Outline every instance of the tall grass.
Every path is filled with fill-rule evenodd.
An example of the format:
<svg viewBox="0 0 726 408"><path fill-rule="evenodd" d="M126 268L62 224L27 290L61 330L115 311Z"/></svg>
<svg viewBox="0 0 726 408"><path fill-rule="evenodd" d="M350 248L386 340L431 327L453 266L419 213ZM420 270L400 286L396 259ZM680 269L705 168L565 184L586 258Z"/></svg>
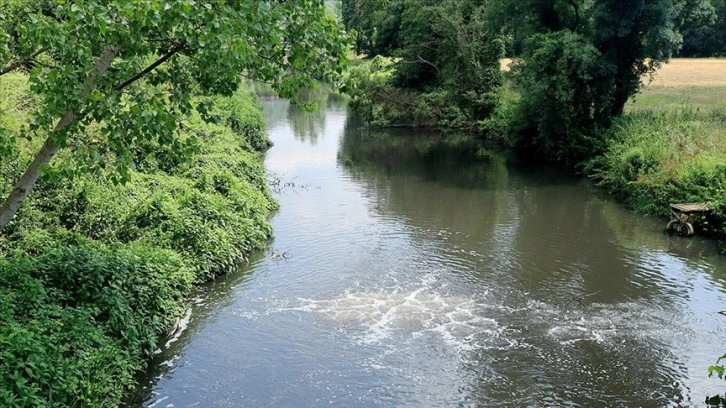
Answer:
<svg viewBox="0 0 726 408"><path fill-rule="evenodd" d="M607 147L603 156L593 158L585 163L586 170L605 187L639 212L667 215L670 203L685 202L703 202L714 209L718 220L716 231L720 236L726 234L723 223L726 219L726 119L726 61L717 59L676 59L660 69L641 91L626 107L626 113L615 121L614 125L603 134Z"/></svg>
<svg viewBox="0 0 726 408"><path fill-rule="evenodd" d="M613 193L622 198L635 209L642 212L664 215L668 213L668 204L676 202L705 202L722 215L726 213L726 139L726 108L707 110L684 108L674 111L661 111L647 110L631 112L616 121L612 128L605 135L609 146L602 156L591 159L586 165L590 174Z"/></svg>

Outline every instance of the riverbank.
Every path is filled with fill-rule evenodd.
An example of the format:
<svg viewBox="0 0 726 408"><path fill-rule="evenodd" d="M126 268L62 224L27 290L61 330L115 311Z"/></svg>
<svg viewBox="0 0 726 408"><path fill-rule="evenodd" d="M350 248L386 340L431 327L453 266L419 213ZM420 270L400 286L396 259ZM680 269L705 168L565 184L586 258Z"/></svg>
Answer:
<svg viewBox="0 0 726 408"><path fill-rule="evenodd" d="M668 216L670 202L702 202L714 209L715 223L709 232L718 237L726 235L726 201L723 197L726 184L726 110L722 103L726 98L726 59L674 59L656 72L652 79L646 77L641 92L626 105L625 112L610 129L603 131L595 154L588 155L573 165L595 180L612 194L638 212ZM428 100L428 96L407 94L387 85L394 74L393 60L377 57L372 60L358 63L349 73L352 99L351 105L371 127L401 126L430 127L471 132L486 142L512 147L517 146L517 138L512 136L512 127L516 120L516 106L520 97L506 79L498 94L498 103L489 119L477 122L457 115L450 116L449 104L443 99L435 103ZM505 59L499 63L503 74L507 78L511 60Z"/></svg>
<svg viewBox="0 0 726 408"><path fill-rule="evenodd" d="M45 178L39 184L0 238L0 370L0 406L115 406L134 383L134 374L144 366L147 357L155 352L157 339L184 311L186 298L195 284L207 281L242 264L250 253L264 247L272 234L269 218L276 206L267 185L262 159L269 144L260 107L253 94L242 89L229 98L207 98L218 123L205 122L195 113L181 125L180 140L196 137L191 157L184 161L153 145L133 151L135 167L127 184L114 185L103 172L75 174L73 180L60 176L70 174L77 164L71 154L59 155ZM17 133L35 102L29 91L26 77L15 72L0 79L0 125ZM0 163L0 176L7 180L15 179L38 147L21 139L4 139L7 153ZM77 137L102 138L98 133ZM114 158L106 155L101 160L110 161Z"/></svg>
<svg viewBox="0 0 726 408"><path fill-rule="evenodd" d="M726 98L726 59L676 59L659 70L654 77L626 107L626 112L605 135L606 147L603 154L586 162L585 167L587 173L613 194L639 212L664 216L668 214L670 202L703 202L714 209L718 224L712 232L718 236L726 235L726 200L723 193L726 188L726 110L722 103Z"/></svg>

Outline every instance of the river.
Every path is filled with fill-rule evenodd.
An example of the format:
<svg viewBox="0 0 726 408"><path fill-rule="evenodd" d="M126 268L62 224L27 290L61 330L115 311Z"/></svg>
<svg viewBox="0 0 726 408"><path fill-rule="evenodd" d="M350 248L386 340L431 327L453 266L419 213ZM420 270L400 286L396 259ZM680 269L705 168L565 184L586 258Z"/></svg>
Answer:
<svg viewBox="0 0 726 408"><path fill-rule="evenodd" d="M304 113L277 98L263 101L270 136L275 144L265 159L281 208L273 220L275 236L269 251L254 258L248 266L204 287L196 296L178 335L164 342L128 406L163 407L306 407L593 406L624 407L702 406L706 395L726 391L726 382L708 378L706 368L726 351L726 317L718 313L726 303L726 260L712 240L665 235L665 220L634 214L606 197L590 181L551 169L533 168L482 151L483 160L469 161L437 135L362 130L347 118L344 103L331 95L316 113Z"/></svg>

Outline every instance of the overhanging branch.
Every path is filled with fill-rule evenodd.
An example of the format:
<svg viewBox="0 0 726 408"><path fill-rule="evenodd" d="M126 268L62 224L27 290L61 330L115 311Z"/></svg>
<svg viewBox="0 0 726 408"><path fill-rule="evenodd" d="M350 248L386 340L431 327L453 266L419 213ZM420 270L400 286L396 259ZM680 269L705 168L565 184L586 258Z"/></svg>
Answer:
<svg viewBox="0 0 726 408"><path fill-rule="evenodd" d="M113 88L114 90L119 91L140 79L168 60L176 54L186 48L186 43L179 43L157 60L146 68L122 83Z"/></svg>
<svg viewBox="0 0 726 408"><path fill-rule="evenodd" d="M38 50L32 54L23 58L12 63L8 66L0 70L0 76L9 73L33 60L38 56L48 50L45 47Z"/></svg>

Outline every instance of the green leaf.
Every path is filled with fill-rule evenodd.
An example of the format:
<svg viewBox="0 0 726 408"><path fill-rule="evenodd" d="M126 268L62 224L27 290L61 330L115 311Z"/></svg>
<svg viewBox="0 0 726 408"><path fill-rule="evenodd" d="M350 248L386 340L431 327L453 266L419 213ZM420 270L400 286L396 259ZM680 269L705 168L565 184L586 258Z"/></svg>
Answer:
<svg viewBox="0 0 726 408"><path fill-rule="evenodd" d="M726 372L726 368L723 366L716 365L712 365L708 367L708 373L709 377L711 377L715 374L717 375L719 379L723 379L724 373Z"/></svg>

